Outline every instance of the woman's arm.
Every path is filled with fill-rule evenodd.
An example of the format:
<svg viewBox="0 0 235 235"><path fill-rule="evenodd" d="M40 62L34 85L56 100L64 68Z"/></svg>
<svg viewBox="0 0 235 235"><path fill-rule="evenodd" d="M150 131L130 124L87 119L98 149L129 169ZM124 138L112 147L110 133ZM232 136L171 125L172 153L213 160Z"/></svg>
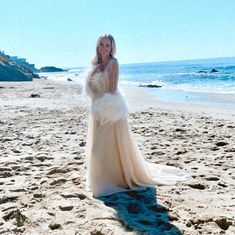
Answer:
<svg viewBox="0 0 235 235"><path fill-rule="evenodd" d="M116 59L113 59L111 63L110 67L108 71L109 75L109 92L115 92L117 90L118 84L119 69L118 62Z"/></svg>

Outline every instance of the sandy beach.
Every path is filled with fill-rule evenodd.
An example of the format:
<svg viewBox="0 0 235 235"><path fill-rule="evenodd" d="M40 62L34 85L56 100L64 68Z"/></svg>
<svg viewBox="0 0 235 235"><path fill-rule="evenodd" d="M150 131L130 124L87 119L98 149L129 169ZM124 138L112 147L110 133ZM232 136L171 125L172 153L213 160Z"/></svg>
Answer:
<svg viewBox="0 0 235 235"><path fill-rule="evenodd" d="M47 80L35 80L31 82L12 82L0 83L0 234L24 234L33 235L40 234L123 235L144 234L148 235L165 234L235 234L235 110L185 103L177 104L157 101L144 91L140 94L139 89L122 89L130 107L129 122L137 142L144 156L147 161L176 166L184 169L191 177L188 181L179 183L175 186L165 186L134 192L120 193L98 199L93 198L91 193L85 186L85 152L87 125L89 115L87 98L81 95L81 86L73 82L58 82Z"/></svg>

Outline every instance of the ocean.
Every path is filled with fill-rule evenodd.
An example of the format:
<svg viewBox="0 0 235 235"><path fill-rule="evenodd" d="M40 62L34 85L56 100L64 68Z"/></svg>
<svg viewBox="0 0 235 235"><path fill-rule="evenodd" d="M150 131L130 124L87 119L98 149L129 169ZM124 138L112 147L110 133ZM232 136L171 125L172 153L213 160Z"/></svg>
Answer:
<svg viewBox="0 0 235 235"><path fill-rule="evenodd" d="M235 57L231 57L227 58L200 59L194 60L173 61L161 62L143 63L133 64L120 64L119 87L134 87L140 90L144 89L152 95L158 100L170 102L187 102L220 106L227 108L235 108ZM62 81L70 78L76 82L83 83L83 72L85 68L80 67L76 68L69 68L68 72L54 73L46 73L40 74L50 79L54 79ZM158 88L140 87L141 86L154 85L161 86ZM214 68L215 72L211 72Z"/></svg>

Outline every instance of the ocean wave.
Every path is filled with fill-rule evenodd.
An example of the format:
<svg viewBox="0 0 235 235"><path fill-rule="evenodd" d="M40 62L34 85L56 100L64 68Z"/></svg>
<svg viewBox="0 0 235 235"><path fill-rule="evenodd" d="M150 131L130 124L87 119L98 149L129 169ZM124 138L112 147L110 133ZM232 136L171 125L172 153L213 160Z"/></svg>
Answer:
<svg viewBox="0 0 235 235"><path fill-rule="evenodd" d="M230 65L226 66L227 65L223 66L217 67L218 70L224 70L222 71L226 70L224 71L229 70L234 70L235 72L235 65Z"/></svg>
<svg viewBox="0 0 235 235"><path fill-rule="evenodd" d="M120 85L123 86L138 86L142 85L146 86L151 85L156 85L161 86L161 89L177 90L184 91L193 92L197 92L210 93L212 90L214 93L225 94L235 94L235 83L233 84L217 84L206 83L208 84L202 83L192 84L186 83L174 84L157 80L158 81L146 82L139 82L131 81L125 80L127 81L120 81Z"/></svg>

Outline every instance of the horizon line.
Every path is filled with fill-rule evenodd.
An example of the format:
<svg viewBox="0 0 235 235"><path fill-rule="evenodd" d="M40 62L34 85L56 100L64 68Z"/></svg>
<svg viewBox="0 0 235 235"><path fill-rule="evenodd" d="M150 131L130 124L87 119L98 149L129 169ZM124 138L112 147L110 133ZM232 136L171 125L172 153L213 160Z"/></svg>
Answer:
<svg viewBox="0 0 235 235"><path fill-rule="evenodd" d="M235 60L235 56L225 56L223 57L211 57L199 58L183 59L176 59L168 60L154 61L140 62L126 63L122 63L119 65L129 65L144 64L159 63L172 62L176 62L191 61L204 60L221 59L232 59L234 58ZM84 65L85 66L72 66L70 67L66 66L61 68L63 68L66 69L64 68L70 69L75 68L79 68L88 67Z"/></svg>

